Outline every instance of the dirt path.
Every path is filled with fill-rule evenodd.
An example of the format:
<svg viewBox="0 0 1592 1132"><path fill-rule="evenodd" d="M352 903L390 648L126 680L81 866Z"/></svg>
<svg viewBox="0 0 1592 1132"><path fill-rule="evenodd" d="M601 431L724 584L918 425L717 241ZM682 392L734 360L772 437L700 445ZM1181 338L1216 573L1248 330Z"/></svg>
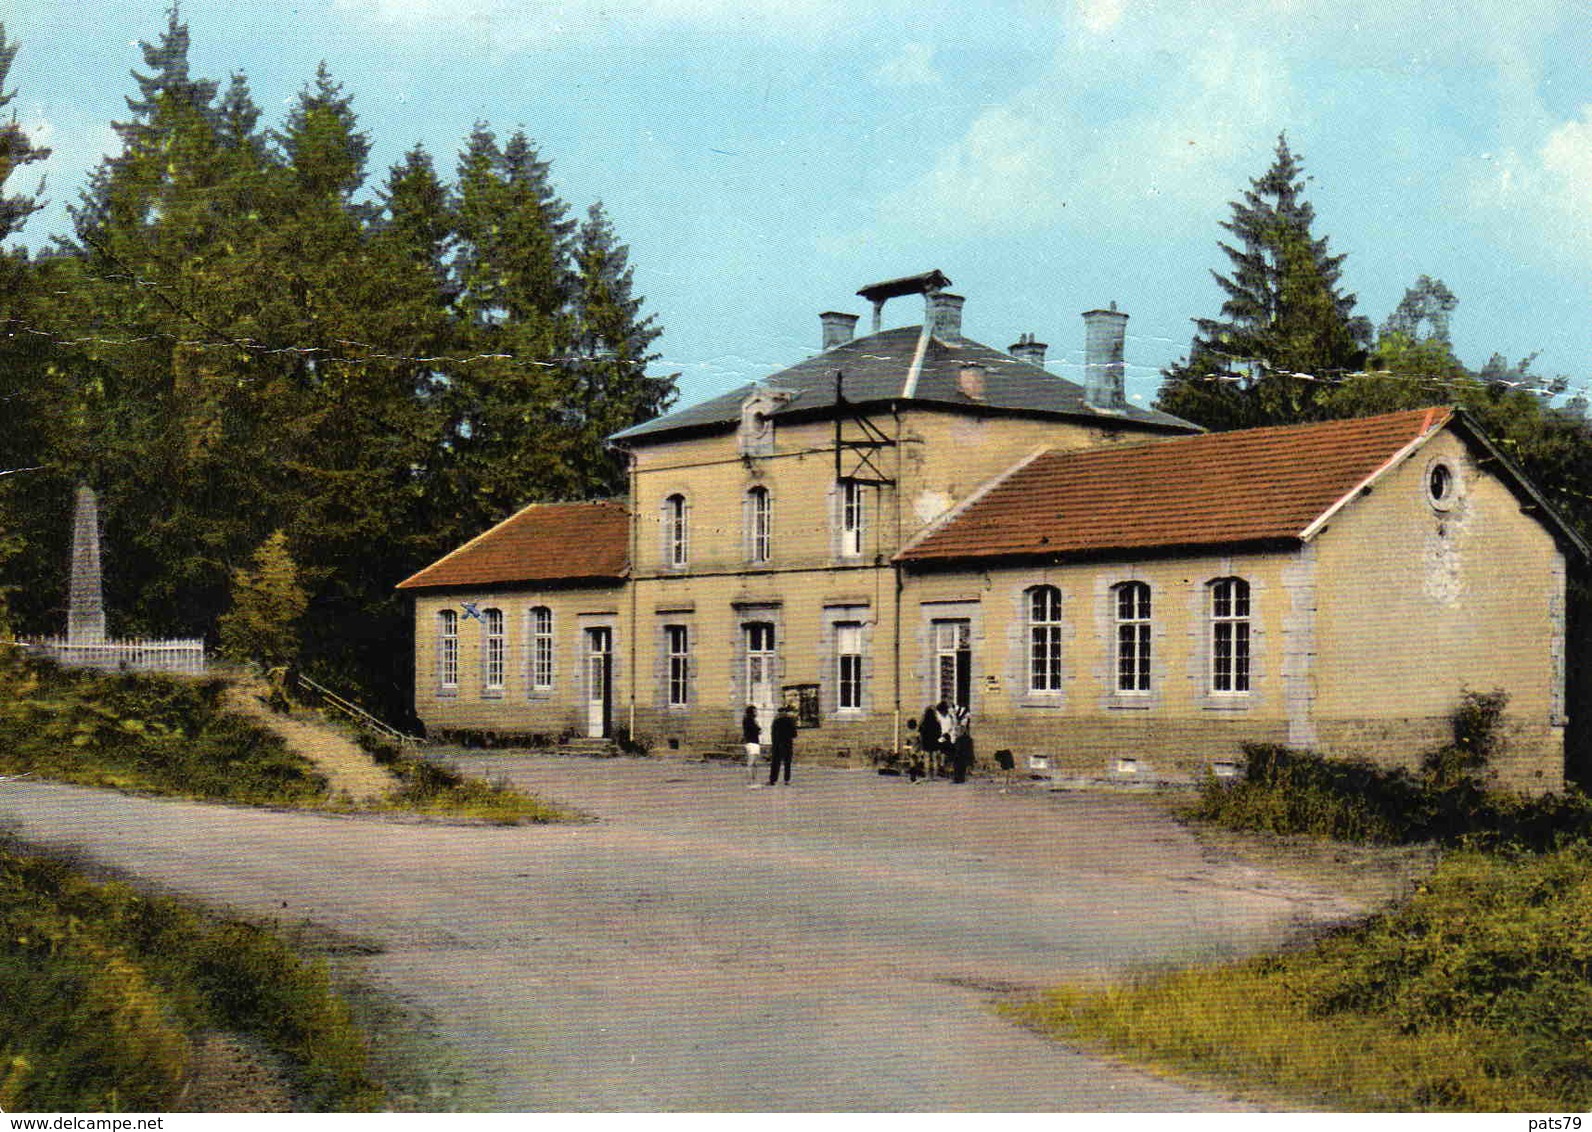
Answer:
<svg viewBox="0 0 1592 1132"><path fill-rule="evenodd" d="M423 826L162 801L26 781L0 784L0 818L30 840L71 846L170 888L286 923L304 921L373 942L368 977L422 1020L480 1090L451 1103L501 1110L1079 1110L1174 1111L1240 1108L1231 1098L1082 1055L1010 1025L989 1009L993 998L1064 981L1103 982L1146 968L1253 952L1355 911L1342 899L1250 865L1215 859L1154 807L1126 798L1021 795L797 766L794 786L748 791L741 769L632 759L467 756L465 768L500 776L598 815L596 824L509 828Z"/></svg>
<svg viewBox="0 0 1592 1132"><path fill-rule="evenodd" d="M327 779L333 794L345 793L356 802L378 798L400 785L394 776L377 764L358 744L336 729L316 719L283 715L272 711L259 699L258 688L232 683L227 689L225 704L228 709L243 715L282 738L293 751L311 760Z"/></svg>

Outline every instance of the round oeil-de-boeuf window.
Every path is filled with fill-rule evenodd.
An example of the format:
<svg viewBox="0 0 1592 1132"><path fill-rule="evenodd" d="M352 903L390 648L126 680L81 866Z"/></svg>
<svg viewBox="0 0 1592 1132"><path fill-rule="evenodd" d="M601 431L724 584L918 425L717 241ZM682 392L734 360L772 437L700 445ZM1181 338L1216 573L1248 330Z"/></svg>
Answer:
<svg viewBox="0 0 1592 1132"><path fill-rule="evenodd" d="M1458 470L1451 459L1441 457L1432 461L1428 466L1426 472L1426 494L1429 503L1438 510L1447 510L1457 501L1461 486Z"/></svg>

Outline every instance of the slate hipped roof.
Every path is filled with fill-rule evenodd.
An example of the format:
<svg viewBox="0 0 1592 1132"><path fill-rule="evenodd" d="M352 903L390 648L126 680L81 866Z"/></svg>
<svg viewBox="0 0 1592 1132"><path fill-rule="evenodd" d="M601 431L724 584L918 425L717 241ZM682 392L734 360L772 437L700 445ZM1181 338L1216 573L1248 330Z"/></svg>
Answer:
<svg viewBox="0 0 1592 1132"><path fill-rule="evenodd" d="M1359 419L1201 435L1109 449L1043 453L1014 469L897 555L901 561L926 564L937 560L1096 554L1165 548L1190 548L1299 541L1314 533L1311 528L1426 438L1456 419L1451 408L1427 408Z"/></svg>
<svg viewBox="0 0 1592 1132"><path fill-rule="evenodd" d="M930 336L925 342L921 325L886 330L848 341L780 371L763 380L616 433L611 441L649 442L676 431L705 430L739 424L742 402L759 387L791 393L791 399L772 415L776 421L818 415L835 404L835 375L843 374L843 397L852 404L908 402L1072 418L1108 422L1128 422L1166 432L1193 432L1198 427L1169 414L1132 406L1108 410L1086 404L1083 387L966 337L948 341ZM983 396L975 399L963 392L959 379L963 367L974 363L984 366Z"/></svg>
<svg viewBox="0 0 1592 1132"><path fill-rule="evenodd" d="M618 580L628 575L628 513L624 504L614 501L532 504L397 585L399 590L461 586L482 586L521 583Z"/></svg>

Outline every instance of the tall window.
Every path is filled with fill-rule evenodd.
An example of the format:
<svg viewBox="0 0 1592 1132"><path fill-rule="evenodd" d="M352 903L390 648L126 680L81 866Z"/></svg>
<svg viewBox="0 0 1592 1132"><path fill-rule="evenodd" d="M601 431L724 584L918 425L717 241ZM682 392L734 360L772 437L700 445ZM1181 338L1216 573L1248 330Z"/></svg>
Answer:
<svg viewBox="0 0 1592 1132"><path fill-rule="evenodd" d="M439 638L438 671L439 685L444 689L458 688L458 613L453 610L441 610L439 614Z"/></svg>
<svg viewBox="0 0 1592 1132"><path fill-rule="evenodd" d="M834 626L837 670L837 708L842 709L861 709L863 705L862 694L863 681L862 624L858 622L838 622Z"/></svg>
<svg viewBox="0 0 1592 1132"><path fill-rule="evenodd" d="M937 698L952 706L971 706L971 626L967 619L933 621Z"/></svg>
<svg viewBox="0 0 1592 1132"><path fill-rule="evenodd" d="M665 500L665 561L667 566L679 568L687 565L688 553L687 502L682 494L672 494Z"/></svg>
<svg viewBox="0 0 1592 1132"><path fill-rule="evenodd" d="M534 607L530 612L530 681L532 689L538 691L552 690L553 685L554 657L553 630L553 613L548 607Z"/></svg>
<svg viewBox="0 0 1592 1132"><path fill-rule="evenodd" d="M486 690L502 690L505 680L505 670L506 644L504 614L500 609L489 608L482 611L484 630L483 680Z"/></svg>
<svg viewBox="0 0 1592 1132"><path fill-rule="evenodd" d="M840 552L842 556L857 557L863 554L865 521L864 488L857 480L843 479L840 483L840 513L841 529Z"/></svg>
<svg viewBox="0 0 1592 1132"><path fill-rule="evenodd" d="M1222 578L1211 583L1211 691L1221 693L1246 692L1250 690L1250 587L1242 578Z"/></svg>
<svg viewBox="0 0 1592 1132"><path fill-rule="evenodd" d="M768 622L747 622L742 625L745 648L746 700L762 709L772 710L775 705L774 689L776 654L775 625Z"/></svg>
<svg viewBox="0 0 1592 1132"><path fill-rule="evenodd" d="M688 626L668 624L665 628L668 670L668 705L673 706L686 706L689 701L689 687L690 667Z"/></svg>
<svg viewBox="0 0 1592 1132"><path fill-rule="evenodd" d="M1116 652L1117 690L1121 692L1149 692L1151 687L1151 591L1147 584L1140 582L1127 582L1116 587L1117 648Z"/></svg>
<svg viewBox="0 0 1592 1132"><path fill-rule="evenodd" d="M1032 588L1028 592L1030 692L1045 693L1062 691L1062 658L1061 594L1056 587L1045 585Z"/></svg>
<svg viewBox="0 0 1592 1132"><path fill-rule="evenodd" d="M747 493L748 559L754 563L767 563L771 556L771 502L768 488L754 485Z"/></svg>

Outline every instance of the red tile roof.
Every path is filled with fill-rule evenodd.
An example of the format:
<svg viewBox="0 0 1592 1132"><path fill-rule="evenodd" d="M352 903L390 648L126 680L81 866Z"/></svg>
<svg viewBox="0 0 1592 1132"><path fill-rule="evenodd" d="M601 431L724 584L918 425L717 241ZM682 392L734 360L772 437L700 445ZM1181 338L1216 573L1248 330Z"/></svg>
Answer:
<svg viewBox="0 0 1592 1132"><path fill-rule="evenodd" d="M575 580L620 579L628 572L628 523L626 507L617 501L530 505L399 584L399 589Z"/></svg>
<svg viewBox="0 0 1592 1132"><path fill-rule="evenodd" d="M1447 424L1453 412L1445 407L1309 425L1254 429L1179 438L1112 449L1044 453L1016 469L897 557L914 562L961 558L1109 552L1169 547L1215 546L1296 539L1315 521L1415 440Z"/></svg>

